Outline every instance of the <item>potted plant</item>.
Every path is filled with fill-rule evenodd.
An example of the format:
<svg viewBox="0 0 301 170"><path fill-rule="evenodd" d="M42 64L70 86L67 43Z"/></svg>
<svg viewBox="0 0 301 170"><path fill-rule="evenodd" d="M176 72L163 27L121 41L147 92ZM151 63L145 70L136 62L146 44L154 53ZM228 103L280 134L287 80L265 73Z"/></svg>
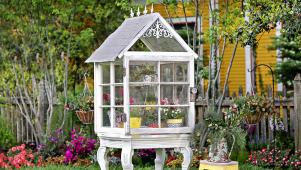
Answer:
<svg viewBox="0 0 301 170"><path fill-rule="evenodd" d="M79 120L84 124L90 124L93 122L94 112L94 100L93 96L88 96L78 95L70 98L67 106L64 107L66 107L69 109L70 109L75 112Z"/></svg>
<svg viewBox="0 0 301 170"><path fill-rule="evenodd" d="M130 111L130 128L140 128L141 126L141 108L131 108Z"/></svg>
<svg viewBox="0 0 301 170"><path fill-rule="evenodd" d="M240 114L233 109L229 109L229 111L223 112L223 116L219 113L212 111L208 115L205 119L204 126L206 129L207 142L209 145L209 153L207 161L200 162L205 164L205 162L213 163L212 166L218 165L215 163L224 163L220 166L230 166L226 163L230 163L231 161L230 157L233 150L244 150L246 142L245 136L246 138L246 132L241 127L241 122L243 118ZM232 162L234 166L237 166L237 162Z"/></svg>
<svg viewBox="0 0 301 170"><path fill-rule="evenodd" d="M167 124L167 127L171 128L182 127L183 125L183 121L184 115L183 111L179 108L173 107L168 108L166 107L164 108L162 108L162 115L161 113L162 120L165 120Z"/></svg>
<svg viewBox="0 0 301 170"><path fill-rule="evenodd" d="M256 124L259 123L262 118L265 114L269 114L274 112L272 111L274 111L272 102L270 100L258 95L251 95L253 96L249 96L241 97L235 100L235 104L236 104L239 111L243 116L244 114L244 118L248 126L248 132L249 134L253 134L256 128Z"/></svg>

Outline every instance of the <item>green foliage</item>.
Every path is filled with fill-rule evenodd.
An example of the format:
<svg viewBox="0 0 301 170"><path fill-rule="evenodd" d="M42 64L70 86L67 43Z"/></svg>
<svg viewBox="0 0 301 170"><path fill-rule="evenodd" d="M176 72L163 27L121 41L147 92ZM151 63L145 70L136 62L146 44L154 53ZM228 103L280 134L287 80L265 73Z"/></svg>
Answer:
<svg viewBox="0 0 301 170"><path fill-rule="evenodd" d="M262 96L257 95L253 95L251 96L246 96L240 97L235 100L235 105L236 103L239 112L243 115L245 119L248 124L252 124L256 123L260 120L263 115L267 114L271 114L275 113L275 108L270 100Z"/></svg>
<svg viewBox="0 0 301 170"><path fill-rule="evenodd" d="M133 107L135 108L131 108L130 111L130 116L133 117L141 117L142 113L142 109L141 108Z"/></svg>
<svg viewBox="0 0 301 170"><path fill-rule="evenodd" d="M73 111L89 111L94 110L94 101L93 96L86 96L82 94L78 94L76 95L70 95L68 98L68 106L65 106L69 109Z"/></svg>
<svg viewBox="0 0 301 170"><path fill-rule="evenodd" d="M241 127L242 118L238 113L230 112L225 116L224 120L221 115L214 112L211 112L208 117L207 116L205 120L208 128L208 134L209 142L212 144L217 144L222 138L226 138L229 147L235 149L242 150L245 148L246 144L246 133Z"/></svg>
<svg viewBox="0 0 301 170"><path fill-rule="evenodd" d="M293 81L297 73L301 73L301 48L300 50L301 42L301 37L300 35L296 35L292 36L291 35L287 33L283 33L281 36L275 39L273 44L272 49L277 49L280 51L283 61L277 64L276 69L276 73L278 80L279 80L285 84L287 88L292 88L293 84ZM301 33L301 29L300 27L300 31Z"/></svg>
<svg viewBox="0 0 301 170"><path fill-rule="evenodd" d="M10 148L16 144L16 140L14 135L10 126L11 125L7 123L10 121L8 121L4 118L1 116L0 117L0 137L1 135L0 140L0 149L6 149Z"/></svg>

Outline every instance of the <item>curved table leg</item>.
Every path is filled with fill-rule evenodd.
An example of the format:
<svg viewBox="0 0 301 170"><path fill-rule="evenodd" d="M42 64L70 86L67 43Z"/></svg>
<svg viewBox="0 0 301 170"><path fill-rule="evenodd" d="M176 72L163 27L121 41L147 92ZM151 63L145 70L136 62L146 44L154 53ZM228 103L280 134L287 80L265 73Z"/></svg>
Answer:
<svg viewBox="0 0 301 170"><path fill-rule="evenodd" d="M189 166L191 162L193 153L192 152L191 148L189 147L182 147L184 148L180 148L180 151L183 155L182 170L188 170L189 168Z"/></svg>
<svg viewBox="0 0 301 170"><path fill-rule="evenodd" d="M97 152L97 160L101 169L102 170L109 170L109 163L107 159L107 155L108 151L106 147L102 146L100 146Z"/></svg>
<svg viewBox="0 0 301 170"><path fill-rule="evenodd" d="M127 144L124 147L123 145L121 156L121 161L123 170L133 170L132 158L133 154L133 150L131 146Z"/></svg>
<svg viewBox="0 0 301 170"><path fill-rule="evenodd" d="M159 148L157 150L156 148L156 153L155 166L155 170L163 170L164 165L165 161L166 154L165 149Z"/></svg>

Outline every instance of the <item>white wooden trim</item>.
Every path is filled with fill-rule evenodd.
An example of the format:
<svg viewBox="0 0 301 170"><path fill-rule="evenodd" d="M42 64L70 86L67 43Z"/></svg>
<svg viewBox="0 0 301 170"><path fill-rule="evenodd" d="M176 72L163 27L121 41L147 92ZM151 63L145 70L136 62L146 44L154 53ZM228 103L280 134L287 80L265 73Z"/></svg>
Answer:
<svg viewBox="0 0 301 170"><path fill-rule="evenodd" d="M111 117L110 115L111 128L115 127L115 106L114 108L115 104L115 86L113 85L115 82L115 67L114 62L111 62L110 65L110 105L111 105L110 109L110 113Z"/></svg>
<svg viewBox="0 0 301 170"><path fill-rule="evenodd" d="M174 37L186 51L192 53L195 58L199 57L198 56L187 44L177 32L173 29L161 15L159 15L159 18L163 25L166 26L166 27L171 33Z"/></svg>
<svg viewBox="0 0 301 170"><path fill-rule="evenodd" d="M130 105L130 107L188 107L191 105L186 104L188 105Z"/></svg>
<svg viewBox="0 0 301 170"><path fill-rule="evenodd" d="M251 49L250 45L246 45L245 48L245 79L246 93L248 93L248 91L251 95L252 89L252 83L251 72L248 71L252 69L251 66L252 68L251 59Z"/></svg>
<svg viewBox="0 0 301 170"><path fill-rule="evenodd" d="M189 127L182 127L178 128L133 128L132 127L131 132L132 136L134 134L165 134L182 133L191 133L193 132L193 128Z"/></svg>
<svg viewBox="0 0 301 170"><path fill-rule="evenodd" d="M189 106L188 121L188 126L193 129L194 129L195 123L195 102L191 102L190 97L190 88L188 88L188 98L189 104L190 108ZM189 74L188 72L189 77L190 87L194 87L194 62L193 60L189 62L189 67L188 65Z"/></svg>
<svg viewBox="0 0 301 170"><path fill-rule="evenodd" d="M119 128L113 127L115 128L107 127L103 127L96 132L97 133L107 133L114 134L118 134L122 135L124 132L124 128Z"/></svg>
<svg viewBox="0 0 301 170"><path fill-rule="evenodd" d="M158 61L157 66L157 72L158 78L157 78L159 83L157 89L158 87L157 92L157 102L160 106L161 104L161 93L160 95L161 91L161 63L162 62ZM161 128L161 107L159 107L157 112L158 116L158 127Z"/></svg>
<svg viewBox="0 0 301 170"><path fill-rule="evenodd" d="M101 83L103 84L99 84L99 86L111 86L109 85L118 86L123 86L123 83L112 83L114 84L108 83L103 83L105 84Z"/></svg>
<svg viewBox="0 0 301 170"><path fill-rule="evenodd" d="M103 91L102 87L99 86L100 83L102 83L103 79L102 65L98 63L94 63L94 129L96 133L98 131L102 128L103 124L103 112L102 108L99 107L102 106L103 102L103 99L101 93L102 95Z"/></svg>
<svg viewBox="0 0 301 170"><path fill-rule="evenodd" d="M252 69L251 66L252 68L251 57L251 47L250 45L246 45L245 48L245 79L246 93L250 93L251 95L252 89L252 77L251 75L252 73L248 71ZM249 21L249 17L248 16L249 12L248 10L245 14L244 20L247 22Z"/></svg>
<svg viewBox="0 0 301 170"><path fill-rule="evenodd" d="M124 56L123 61L123 69L125 69L125 74L123 78L123 83L124 83L123 87L124 91L123 90L124 96L124 112L126 115L126 120L124 128L125 130L125 134L129 134L130 132L130 114L129 103L130 105L129 98L129 61L127 56Z"/></svg>
<svg viewBox="0 0 301 170"><path fill-rule="evenodd" d="M166 61L176 61L173 59L177 59L177 57L180 57L180 59L186 59L188 62L192 57L194 60L194 53L188 52L147 52L133 51L129 51L124 53L124 56L134 57L135 56L139 56L143 58L138 58L138 60L144 59L144 57L152 57L153 61L158 61L158 59L165 59L161 57L173 57L169 60ZM135 60L130 58L129 58L131 60Z"/></svg>
<svg viewBox="0 0 301 170"><path fill-rule="evenodd" d="M188 85L191 83L187 82L130 82L129 85L132 86L138 86L153 85L160 85L158 84L163 85Z"/></svg>

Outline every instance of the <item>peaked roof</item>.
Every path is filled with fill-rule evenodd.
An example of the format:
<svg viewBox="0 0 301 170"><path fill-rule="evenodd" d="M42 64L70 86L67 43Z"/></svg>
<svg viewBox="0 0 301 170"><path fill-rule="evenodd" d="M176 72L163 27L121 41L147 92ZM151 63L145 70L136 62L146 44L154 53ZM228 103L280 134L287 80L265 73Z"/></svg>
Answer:
<svg viewBox="0 0 301 170"><path fill-rule="evenodd" d="M166 28L174 35L176 40L170 41L174 44L176 43L174 41L181 41L180 44L184 44L185 48L180 45L176 45L186 51L193 52L190 48L185 42L170 26L161 16L160 14L156 13L151 14L144 15L137 17L129 18L124 21L119 28L108 37L102 44L99 48L95 50L92 54L85 62L104 62L115 61L116 58L123 55L123 53L127 51L142 35L146 30L152 26L158 18ZM141 40L145 43L145 37ZM157 43L153 41L153 45ZM152 44L146 44L148 46ZM150 50L156 50L154 48Z"/></svg>

